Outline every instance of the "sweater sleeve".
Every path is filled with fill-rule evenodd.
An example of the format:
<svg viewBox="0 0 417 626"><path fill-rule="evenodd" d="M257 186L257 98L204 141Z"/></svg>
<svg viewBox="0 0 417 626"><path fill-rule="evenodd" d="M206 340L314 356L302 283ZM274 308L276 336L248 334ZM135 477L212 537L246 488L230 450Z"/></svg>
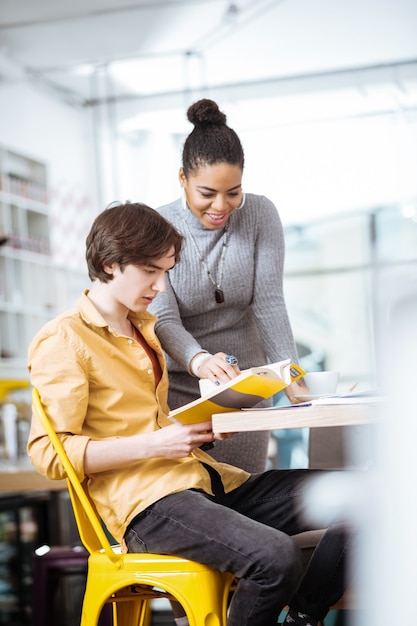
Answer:
<svg viewBox="0 0 417 626"><path fill-rule="evenodd" d="M198 353L204 351L199 343L184 327L181 318L176 297L172 288L168 275L166 283L166 291L158 295L152 304L152 312L158 319L155 326L155 331L166 353L186 370L190 372L190 363L193 357Z"/></svg>
<svg viewBox="0 0 417 626"><path fill-rule="evenodd" d="M258 213L255 249L255 268L252 306L261 338L269 360L274 362L289 358L297 362L298 358L283 291L283 282L285 247L283 228L277 209L271 201L263 196L262 203L265 209Z"/></svg>

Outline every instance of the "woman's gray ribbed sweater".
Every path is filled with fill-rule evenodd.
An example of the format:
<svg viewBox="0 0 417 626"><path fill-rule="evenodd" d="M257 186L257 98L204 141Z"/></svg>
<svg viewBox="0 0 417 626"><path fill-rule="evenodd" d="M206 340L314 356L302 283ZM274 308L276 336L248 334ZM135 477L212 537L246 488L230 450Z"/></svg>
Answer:
<svg viewBox="0 0 417 626"><path fill-rule="evenodd" d="M166 292L159 295L148 309L158 317L156 330L166 354L170 380L169 403L172 410L199 397L198 379L189 374L189 365L192 358L203 349L213 353L221 351L237 356L241 369L287 359L298 360L283 294L284 237L281 222L276 208L270 200L263 196L247 194L243 208L235 210L229 219L228 242L224 262L222 285L225 301L221 304L216 304L213 286L184 225L186 220L206 264L216 283L219 278L219 266L224 230L208 230L179 200L158 209L186 238L180 261L169 274ZM241 433L223 442L217 442L211 454L219 460L239 466L253 473L265 470L269 434L264 432Z"/></svg>

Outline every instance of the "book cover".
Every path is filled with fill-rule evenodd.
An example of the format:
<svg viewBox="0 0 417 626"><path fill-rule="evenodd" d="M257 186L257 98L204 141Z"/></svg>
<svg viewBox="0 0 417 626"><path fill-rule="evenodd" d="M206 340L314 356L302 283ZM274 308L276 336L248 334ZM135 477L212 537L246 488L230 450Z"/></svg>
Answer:
<svg viewBox="0 0 417 626"><path fill-rule="evenodd" d="M210 420L213 414L230 412L253 406L279 392L294 380L301 377L306 373L297 365L292 363L289 359L277 363L251 368L243 371L236 377L218 387L213 384L213 389L200 398L170 412L168 417L186 424L196 423Z"/></svg>

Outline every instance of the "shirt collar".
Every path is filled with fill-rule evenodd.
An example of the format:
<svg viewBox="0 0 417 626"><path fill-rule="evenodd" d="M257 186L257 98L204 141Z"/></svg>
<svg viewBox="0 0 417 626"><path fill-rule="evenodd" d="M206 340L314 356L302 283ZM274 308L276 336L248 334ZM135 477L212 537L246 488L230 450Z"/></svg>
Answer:
<svg viewBox="0 0 417 626"><path fill-rule="evenodd" d="M77 308L81 317L86 324L106 328L108 327L108 323L104 319L97 309L92 301L88 297L89 290L87 288L82 294L78 301ZM148 322L155 322L157 318L154 315L147 311L140 313L136 313L130 310L128 317L136 326L141 323Z"/></svg>

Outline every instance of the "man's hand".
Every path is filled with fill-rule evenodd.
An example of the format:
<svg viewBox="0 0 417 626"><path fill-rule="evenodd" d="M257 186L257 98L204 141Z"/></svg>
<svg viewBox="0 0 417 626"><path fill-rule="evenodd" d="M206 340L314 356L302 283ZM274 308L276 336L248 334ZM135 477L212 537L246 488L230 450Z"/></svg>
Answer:
<svg viewBox="0 0 417 626"><path fill-rule="evenodd" d="M186 425L178 422L154 431L126 437L113 438L106 440L90 440L87 445L84 458L85 474L92 474L115 469L133 464L141 460L160 457L173 458L181 458L189 456L195 449L206 443L211 443L216 440L226 439L232 436L232 433L221 434L213 433L211 420L196 424Z"/></svg>
<svg viewBox="0 0 417 626"><path fill-rule="evenodd" d="M194 449L199 447L206 443L211 443L217 440L221 440L229 438L233 434L227 433L223 434L213 433L211 420L199 423L188 425L177 422L170 426L165 427L160 430L153 433L155 440L156 447L160 450L158 454L156 450L151 456L162 456L170 458L179 458L188 456L192 453Z"/></svg>

